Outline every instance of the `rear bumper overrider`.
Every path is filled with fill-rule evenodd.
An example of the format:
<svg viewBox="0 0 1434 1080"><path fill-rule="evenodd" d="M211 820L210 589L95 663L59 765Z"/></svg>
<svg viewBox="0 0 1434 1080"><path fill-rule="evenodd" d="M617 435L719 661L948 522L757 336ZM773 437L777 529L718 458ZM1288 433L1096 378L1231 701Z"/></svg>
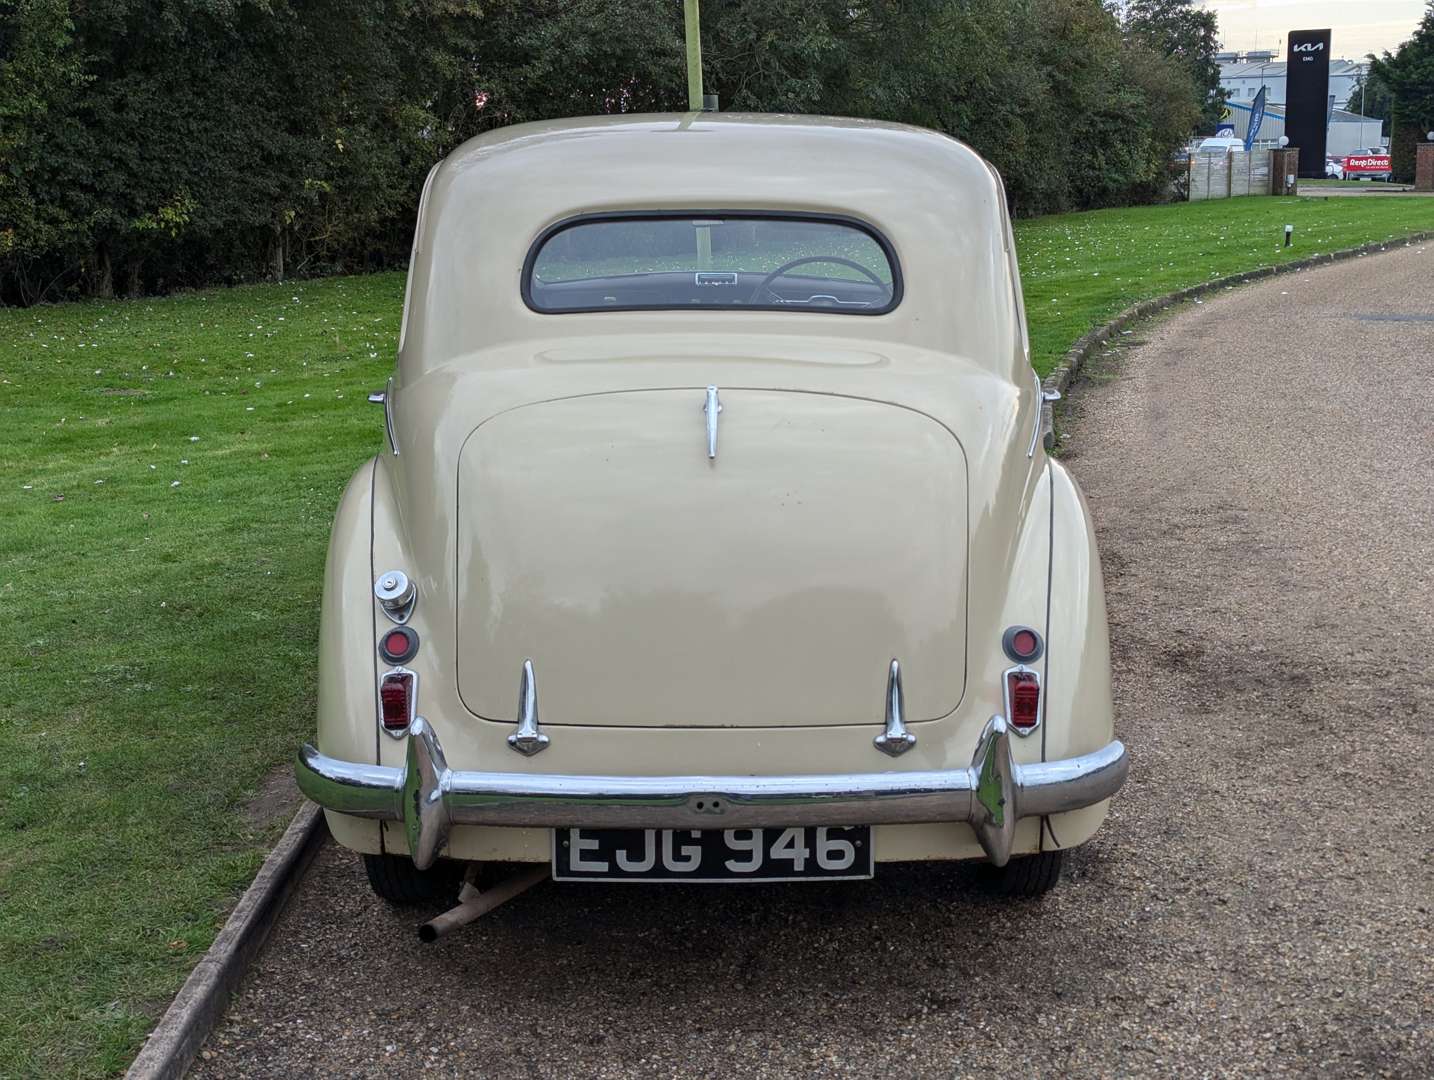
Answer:
<svg viewBox="0 0 1434 1080"><path fill-rule="evenodd" d="M448 768L437 734L423 718L413 720L407 740L407 761L402 768L350 762L328 757L307 743L301 748L295 770L303 794L328 810L368 818L403 822L415 866L427 869L439 855L454 824L488 826L713 829L818 825L858 825L967 822L993 865L1008 862L1017 821L1074 810L1109 799L1122 785L1128 772L1128 754L1119 740L1080 757L1021 765L1011 758L1011 732L1004 718L995 715L985 724L969 768L934 771L772 776L598 776L459 771Z"/></svg>

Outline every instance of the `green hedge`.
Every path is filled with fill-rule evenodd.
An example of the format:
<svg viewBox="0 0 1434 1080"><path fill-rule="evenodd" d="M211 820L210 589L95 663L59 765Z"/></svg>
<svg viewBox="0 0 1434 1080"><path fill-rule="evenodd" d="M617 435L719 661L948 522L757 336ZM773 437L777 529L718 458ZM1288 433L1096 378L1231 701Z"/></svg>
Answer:
<svg viewBox="0 0 1434 1080"><path fill-rule="evenodd" d="M429 166L464 139L494 126L565 115L683 109L686 101L681 5L674 0L255 0L106 0L0 0L0 302L29 302L402 265L418 191ZM1134 0L1123 27L1099 0L1033 0L1001 5L962 0L708 0L702 5L706 81L725 109L852 115L910 122L949 132L968 141L1000 168L1019 214L1151 202L1166 188L1165 165L1207 106L1215 23L1186 0Z"/></svg>

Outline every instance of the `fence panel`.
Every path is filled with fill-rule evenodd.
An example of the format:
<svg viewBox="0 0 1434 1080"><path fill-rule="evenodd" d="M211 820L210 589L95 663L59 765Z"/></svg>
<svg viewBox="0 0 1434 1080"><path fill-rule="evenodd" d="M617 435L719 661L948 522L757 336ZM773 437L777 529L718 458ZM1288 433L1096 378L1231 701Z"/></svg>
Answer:
<svg viewBox="0 0 1434 1080"><path fill-rule="evenodd" d="M1195 154L1190 157L1189 200L1194 201L1270 193L1271 153L1268 149L1257 149L1250 152L1238 151L1220 154Z"/></svg>
<svg viewBox="0 0 1434 1080"><path fill-rule="evenodd" d="M1249 184L1249 173L1252 154L1239 151L1229 154L1230 182L1230 197L1249 195L1250 191Z"/></svg>

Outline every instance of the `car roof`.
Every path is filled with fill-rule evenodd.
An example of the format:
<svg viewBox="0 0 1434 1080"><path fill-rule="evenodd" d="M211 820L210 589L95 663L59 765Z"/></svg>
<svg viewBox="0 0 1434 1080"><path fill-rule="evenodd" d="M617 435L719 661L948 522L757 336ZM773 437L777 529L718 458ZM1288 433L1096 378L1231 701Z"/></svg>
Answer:
<svg viewBox="0 0 1434 1080"><path fill-rule="evenodd" d="M850 118L778 114L686 113L597 116L536 122L495 129L466 142L450 155L443 168L461 171L481 163L486 168L546 168L537 201L531 192L491 192L493 198L512 197L526 207L540 201L557 217L613 197L611 181L620 176L627 198L645 189L651 196L667 196L678 176L706 175L709 181L732 180L733 171L745 165L762 165L742 172L742 185L750 189L749 199L767 201L792 195L792 178L800 178L802 200L808 200L811 176L821 174L826 197L853 212L882 213L896 194L889 189L893 168L910 181L926 177L945 187L966 177L979 184L988 184L988 166L969 146L940 133L910 125ZM658 168L631 171L633 157ZM741 191L723 190L726 199L741 198Z"/></svg>
<svg viewBox="0 0 1434 1080"><path fill-rule="evenodd" d="M1008 314L995 311L1011 303L1010 239L1002 188L993 169L969 147L943 134L911 126L859 119L762 114L686 113L605 116L545 121L495 129L463 144L436 167L425 188L415 245L402 345L404 366L422 372L472 349L475 341L504 342L556 333L589 333L670 325L713 333L770 326L774 332L834 332L847 337L893 335L902 341L978 355L1006 354L1017 328ZM519 297L520 266L535 239L552 224L583 214L631 210L747 210L814 212L855 218L878 230L895 248L906 285L902 301L890 315L862 319L840 314L658 312L536 315Z"/></svg>

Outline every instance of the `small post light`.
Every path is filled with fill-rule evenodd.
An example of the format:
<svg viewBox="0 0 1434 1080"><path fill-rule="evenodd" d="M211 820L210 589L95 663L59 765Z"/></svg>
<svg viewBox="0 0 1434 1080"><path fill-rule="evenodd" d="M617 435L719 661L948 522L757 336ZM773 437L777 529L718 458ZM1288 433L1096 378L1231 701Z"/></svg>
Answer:
<svg viewBox="0 0 1434 1080"><path fill-rule="evenodd" d="M1426 135L1427 140L1434 143L1434 131L1429 131Z"/></svg>
<svg viewBox="0 0 1434 1080"><path fill-rule="evenodd" d="M1287 247L1291 246L1293 230L1294 226L1291 224L1286 224L1284 227L1284 246Z"/></svg>
<svg viewBox="0 0 1434 1080"><path fill-rule="evenodd" d="M1278 146L1283 149L1289 145L1289 136L1281 135L1278 140Z"/></svg>

